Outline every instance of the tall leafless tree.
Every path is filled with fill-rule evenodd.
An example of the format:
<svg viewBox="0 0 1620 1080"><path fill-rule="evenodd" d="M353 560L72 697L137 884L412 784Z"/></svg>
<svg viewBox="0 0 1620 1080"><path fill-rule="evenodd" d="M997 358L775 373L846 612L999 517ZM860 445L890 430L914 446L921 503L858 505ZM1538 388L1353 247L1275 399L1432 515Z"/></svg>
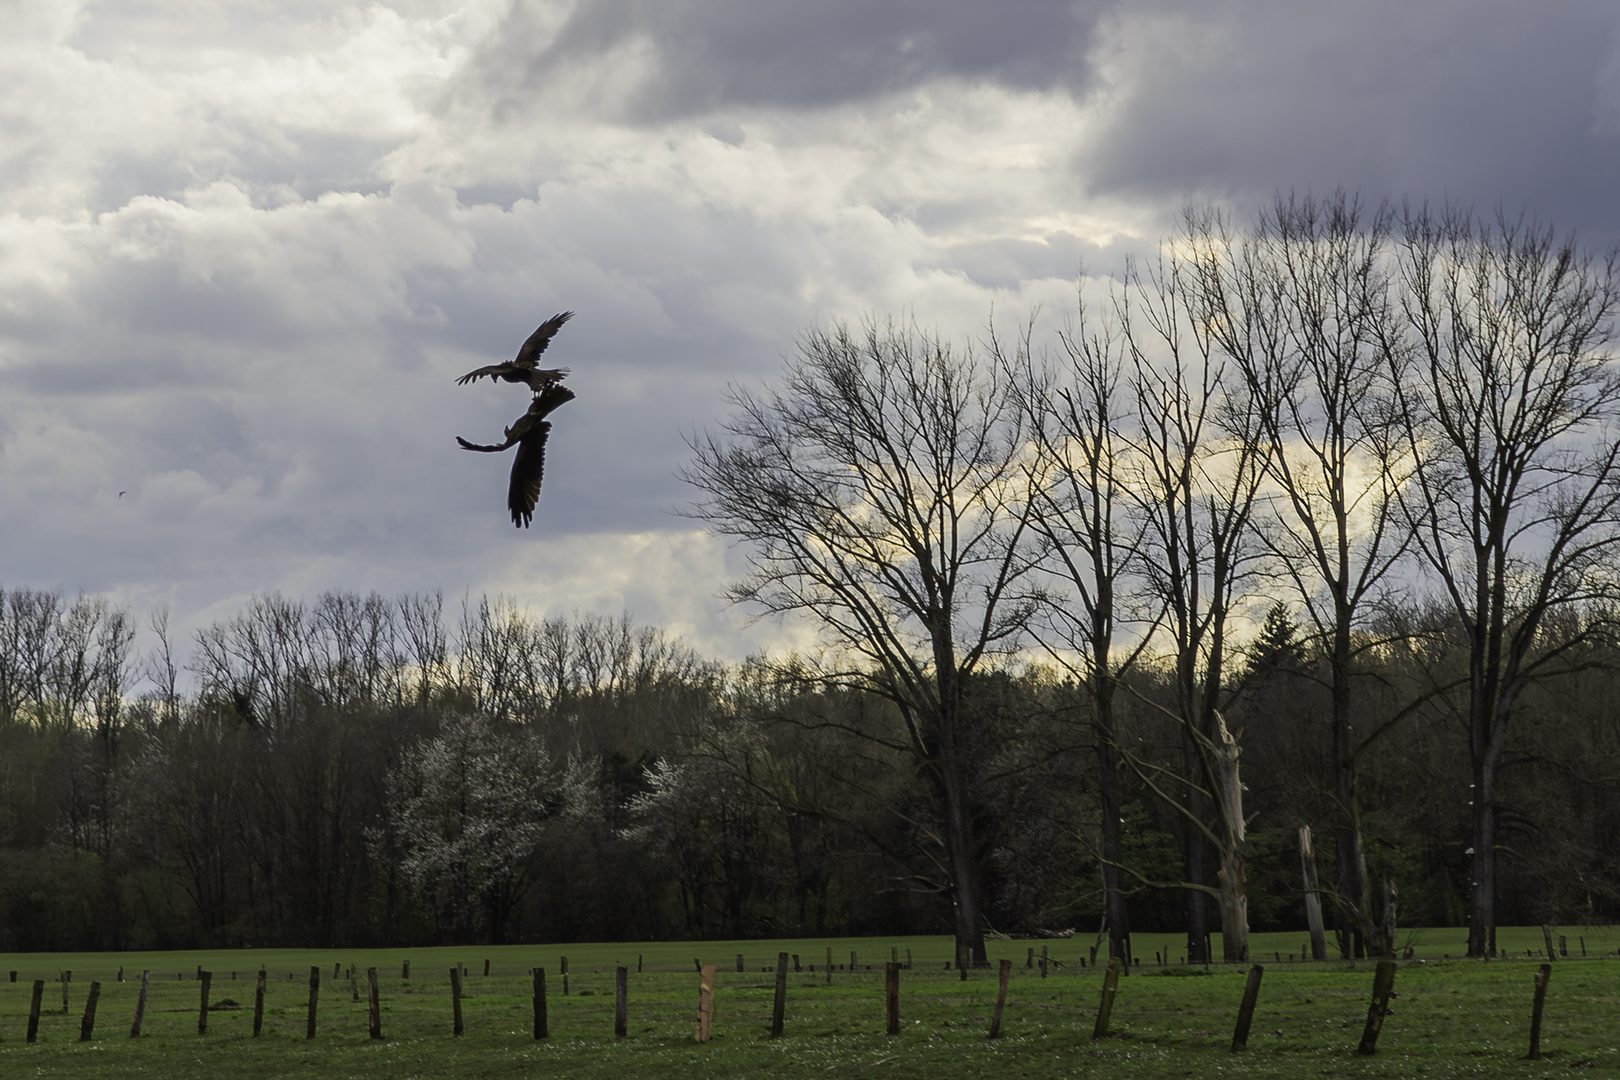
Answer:
<svg viewBox="0 0 1620 1080"><path fill-rule="evenodd" d="M1205 898L1213 894L1220 906L1225 960L1247 960L1246 829L1239 765L1240 746L1220 714L1228 680L1229 632L1260 553L1254 537L1253 514L1264 466L1265 445L1256 428L1254 409L1223 364L1207 322L1195 317L1193 272L1173 245L1165 245L1152 269L1129 268L1118 308L1130 366L1129 383L1138 428L1131 445L1129 492L1144 522L1145 588L1162 608L1162 632L1169 640L1174 699L1169 711L1181 729L1185 751L1184 774L1173 783L1163 769L1136 761L1139 775L1181 812L1187 825L1188 958L1205 957L1208 934ZM1205 885L1204 841L1217 852L1216 886ZM1178 786L1185 798L1171 798Z"/></svg>
<svg viewBox="0 0 1620 1080"><path fill-rule="evenodd" d="M682 476L705 496L691 512L716 532L747 543L751 569L729 596L776 614L804 614L815 621L829 650L817 672L825 683L858 687L893 701L904 718L910 749L938 810L960 963L986 964L982 902L983 846L975 831L975 760L965 683L978 671L1015 647L1031 613L1023 589L1038 547L1030 527L1023 431L1007 380L997 368L912 328L871 323L856 332L843 325L808 331L778 385L761 393L732 389L730 416L719 433L692 440L694 459Z"/></svg>
<svg viewBox="0 0 1620 1080"><path fill-rule="evenodd" d="M1488 223L1459 210L1406 213L1399 251L1405 309L1417 361L1414 378L1394 380L1409 433L1414 481L1400 491L1421 553L1467 638L1468 690L1463 706L1472 772L1469 926L1469 955L1494 953L1498 828L1497 775L1512 714L1526 683L1557 670L1592 623L1555 617L1616 596L1615 554L1620 538L1620 373L1609 350L1620 293L1616 253L1595 259L1549 227L1500 214Z"/></svg>
<svg viewBox="0 0 1620 1080"><path fill-rule="evenodd" d="M1358 644L1356 637L1388 576L1411 547L1411 533L1394 494L1410 473L1401 418L1393 407L1389 380L1405 370L1398 299L1392 286L1391 208L1384 205L1368 210L1341 190L1322 200L1279 196L1250 234L1235 240L1222 216L1212 211L1187 211L1183 231L1196 275L1195 302L1200 316L1245 381L1273 495L1261 532L1304 611L1326 658L1338 819L1335 828L1342 951L1349 956L1351 917L1376 956L1391 954L1373 911L1363 850L1357 760L1380 729L1357 730L1352 698Z"/></svg>
<svg viewBox="0 0 1620 1080"><path fill-rule="evenodd" d="M1082 292L1074 321L1059 336L1064 356L1054 365L1036 365L1028 344L1016 351L1013 377L1032 447L1032 527L1046 540L1048 557L1038 568L1048 583L1032 632L1047 654L1082 688L1089 707L1098 760L1097 780L1101 869L1110 955L1130 966L1130 924L1121 876L1125 855L1121 812L1124 794L1115 715L1120 680L1151 639L1143 632L1116 649L1116 635L1130 620L1129 591L1141 585L1140 555L1144 517L1130 513L1134 503L1126 496L1128 439L1134 425L1129 392L1123 380L1123 343L1115 326L1091 318Z"/></svg>

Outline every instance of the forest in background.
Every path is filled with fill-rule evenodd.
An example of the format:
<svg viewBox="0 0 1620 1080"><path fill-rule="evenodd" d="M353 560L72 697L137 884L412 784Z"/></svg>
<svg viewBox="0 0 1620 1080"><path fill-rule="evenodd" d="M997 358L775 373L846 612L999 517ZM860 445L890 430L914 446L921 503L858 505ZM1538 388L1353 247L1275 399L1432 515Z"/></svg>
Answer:
<svg viewBox="0 0 1620 1080"><path fill-rule="evenodd" d="M134 656L131 615L97 598L12 588L0 605L0 946L5 951L654 939L949 932L951 916L933 813L891 705L873 696L818 688L788 666L720 664L629 618L534 619L508 602L482 597L446 613L439 596L325 595L308 604L270 595L202 632L184 659L163 646ZM981 736L975 817L985 846L987 921L992 932L1097 931L1102 917L1096 739L1079 691L1049 667L1027 662L976 677L967 695ZM1620 912L1620 785L1614 784L1618 642L1595 638L1579 669L1527 697L1503 767L1503 864L1498 907L1503 924L1612 922ZM1255 930L1305 929L1297 827L1324 825L1333 815L1328 706L1315 657L1279 607L1246 647L1227 721L1242 732L1249 827L1250 913ZM1469 827L1467 734L1438 700L1412 712L1376 740L1363 765L1367 859L1374 878L1397 883L1401 926L1458 925L1465 911ZM1183 926L1182 821L1139 782L1127 782L1124 810L1129 915L1136 930L1173 931ZM1382 647L1366 667L1369 709L1411 700L1460 662L1443 632ZM1177 728L1155 708L1126 705L1119 735L1148 759L1180 754ZM1165 692L1163 673L1147 664L1134 677L1146 699Z"/></svg>

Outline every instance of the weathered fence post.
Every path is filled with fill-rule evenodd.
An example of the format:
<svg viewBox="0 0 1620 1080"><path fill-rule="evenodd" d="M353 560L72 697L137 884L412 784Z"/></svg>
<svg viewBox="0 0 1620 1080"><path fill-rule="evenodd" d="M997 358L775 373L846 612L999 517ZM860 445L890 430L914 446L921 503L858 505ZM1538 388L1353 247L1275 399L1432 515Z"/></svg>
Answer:
<svg viewBox="0 0 1620 1080"><path fill-rule="evenodd" d="M69 1010L69 985L72 973L71 970L66 970L61 973L60 981L62 1004L62 1012L64 1016L68 1014Z"/></svg>
<svg viewBox="0 0 1620 1080"><path fill-rule="evenodd" d="M309 980L309 991L307 1011L306 1040L311 1040L315 1037L317 1021L317 1009L321 974L319 966L311 966Z"/></svg>
<svg viewBox="0 0 1620 1080"><path fill-rule="evenodd" d="M1554 944L1554 937L1551 926L1547 924L1542 924L1541 929L1544 939L1546 957L1550 961L1556 959Z"/></svg>
<svg viewBox="0 0 1620 1080"><path fill-rule="evenodd" d="M569 982L568 959L565 955L560 958L560 973L562 980L562 994L569 997Z"/></svg>
<svg viewBox="0 0 1620 1080"><path fill-rule="evenodd" d="M549 1038L549 1033L546 994L545 968L535 968L533 972L533 1036L536 1040Z"/></svg>
<svg viewBox="0 0 1620 1080"><path fill-rule="evenodd" d="M350 983L351 995L351 1000L357 1003L360 999L358 989L358 982L356 968L350 967L348 974L348 978Z"/></svg>
<svg viewBox="0 0 1620 1080"><path fill-rule="evenodd" d="M487 957L484 962L483 974L486 978L490 976L491 962Z"/></svg>
<svg viewBox="0 0 1620 1080"><path fill-rule="evenodd" d="M615 970L615 1010L614 1033L616 1038L623 1038L627 1036L628 1013L628 968L620 964Z"/></svg>
<svg viewBox="0 0 1620 1080"><path fill-rule="evenodd" d="M256 981L252 1037L256 1038L260 1037L262 1030L264 1007L267 979L267 971L262 965Z"/></svg>
<svg viewBox="0 0 1620 1080"><path fill-rule="evenodd" d="M212 971L199 971L200 994L199 998L198 1035L207 1035L210 990L211 988Z"/></svg>
<svg viewBox="0 0 1620 1080"><path fill-rule="evenodd" d="M745 961L744 954L740 953L735 954L735 968L738 973L741 973L745 971Z"/></svg>
<svg viewBox="0 0 1620 1080"><path fill-rule="evenodd" d="M785 1013L785 1001L787 989L787 971L788 953L779 951L775 974L775 991L772 1014L771 1037L780 1037L783 1033Z"/></svg>
<svg viewBox="0 0 1620 1080"><path fill-rule="evenodd" d="M1357 1052L1368 1055L1375 1053L1384 1018L1388 1011L1388 1002L1392 991L1397 965L1388 959L1377 964L1373 994L1363 1036Z"/></svg>
<svg viewBox="0 0 1620 1080"><path fill-rule="evenodd" d="M458 964L450 970L453 1011L453 1035L458 1037L463 1035L464 1031L461 1000L461 990L462 986L460 965Z"/></svg>
<svg viewBox="0 0 1620 1080"><path fill-rule="evenodd" d="M898 1034L900 1027L899 1004L899 963L890 961L885 968L886 1033L892 1036Z"/></svg>
<svg viewBox="0 0 1620 1080"><path fill-rule="evenodd" d="M826 983L831 986L832 980L833 965L832 954L832 949L829 945L826 950Z"/></svg>
<svg viewBox="0 0 1620 1080"><path fill-rule="evenodd" d="M380 994L377 968L371 967L367 968L368 983L368 1014L370 1039L379 1040L383 1038L380 1013Z"/></svg>
<svg viewBox="0 0 1620 1080"><path fill-rule="evenodd" d="M1123 964L1119 957L1114 957L1109 962L1104 978L1099 1006L1093 1033L1094 1040L1107 1036L1113 1006L1117 992L1118 982L1123 970Z"/></svg>
<svg viewBox="0 0 1620 1080"><path fill-rule="evenodd" d="M1259 992L1264 970L1262 965L1254 964L1249 971L1234 1033L1231 1049L1234 1054L1245 1049Z"/></svg>
<svg viewBox="0 0 1620 1080"><path fill-rule="evenodd" d="M999 986L988 1035L988 1039L996 1039L1000 1036L1003 1013L1008 990L1012 961L1008 959L1001 959L1000 964Z"/></svg>
<svg viewBox="0 0 1620 1080"><path fill-rule="evenodd" d="M86 1042L91 1041L94 1026L99 995L101 985L99 981L92 981L81 1023L80 1042Z"/></svg>
<svg viewBox="0 0 1620 1080"><path fill-rule="evenodd" d="M1040 977L1043 979L1047 978L1049 961L1048 946L1044 945L1041 948L1040 961L1039 959Z"/></svg>
<svg viewBox="0 0 1620 1080"><path fill-rule="evenodd" d="M402 963L402 969L401 980L409 980L410 976L410 961L405 959Z"/></svg>
<svg viewBox="0 0 1620 1080"><path fill-rule="evenodd" d="M712 1035L713 1001L717 964L700 965L699 972L700 977L698 1011L696 1026L696 1039L700 1042L708 1042Z"/></svg>
<svg viewBox="0 0 1620 1080"><path fill-rule="evenodd" d="M40 1014L45 986L44 980L35 980L32 989L30 1007L26 1033L26 1042L31 1045L37 1041Z"/></svg>
<svg viewBox="0 0 1620 1080"><path fill-rule="evenodd" d="M1541 1060L1540 1046L1541 1029L1546 992L1552 969L1551 962L1540 965L1534 979L1534 993L1530 1032L1530 1044L1527 1060Z"/></svg>
<svg viewBox="0 0 1620 1080"><path fill-rule="evenodd" d="M141 1034L150 983L150 970L143 970L141 978L141 984L138 996L137 1005L130 1033L132 1038L138 1038Z"/></svg>

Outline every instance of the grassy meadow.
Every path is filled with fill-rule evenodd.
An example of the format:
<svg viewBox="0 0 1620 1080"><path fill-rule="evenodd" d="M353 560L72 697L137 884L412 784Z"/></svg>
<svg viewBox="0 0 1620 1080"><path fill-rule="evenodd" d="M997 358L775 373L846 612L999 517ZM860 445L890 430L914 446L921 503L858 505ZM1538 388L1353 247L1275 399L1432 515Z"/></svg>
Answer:
<svg viewBox="0 0 1620 1080"><path fill-rule="evenodd" d="M1119 987L1109 1039L1091 1039L1102 974L1088 959L1091 940L991 941L991 958L1015 961L1001 1040L985 1039L996 990L995 971L947 972L952 942L944 937L354 950L208 950L146 953L0 954L0 1076L121 1077L352 1077L687 1076L1151 1077L1454 1076L1620 1076L1620 934L1608 928L1565 928L1571 956L1555 965L1542 1029L1543 1060L1526 1062L1532 984L1543 938L1538 928L1500 930L1499 946L1516 957L1490 962L1460 960L1465 936L1458 930L1413 931L1406 939L1417 959L1402 964L1376 1056L1357 1056L1374 965L1300 962L1303 934L1256 934L1250 948L1266 970L1247 1050L1236 1056L1228 1049L1245 978L1238 966L1184 966L1178 935L1135 935L1140 964ZM719 964L713 1041L701 1045L692 1038L698 983L693 960ZM803 971L789 975L785 1037L768 1039L774 980L769 971L779 950L798 954ZM901 1035L884 1035L883 965L895 950L903 961L909 949L914 966L901 974ZM547 969L550 1039L532 1039L532 967ZM620 963L630 968L628 1038L613 1038L613 971ZM365 968L380 969L383 1040L368 1038ZM459 962L469 970L463 993L464 1037L452 1037L449 969ZM317 1037L305 1039L309 967L322 968ZM269 972L263 1035L251 1038L254 986L260 964ZM153 973L142 1036L128 1038L142 969ZM38 1043L24 1043L34 979L46 980ZM198 1035L199 965L213 973L207 1035ZM102 982L93 1040L78 1041L91 981ZM1057 961L1045 978L1026 964L1030 945ZM568 957L568 995L562 994L561 957ZM72 971L64 1014L61 974ZM359 1001L345 973L357 968ZM840 970L825 975L827 949Z"/></svg>

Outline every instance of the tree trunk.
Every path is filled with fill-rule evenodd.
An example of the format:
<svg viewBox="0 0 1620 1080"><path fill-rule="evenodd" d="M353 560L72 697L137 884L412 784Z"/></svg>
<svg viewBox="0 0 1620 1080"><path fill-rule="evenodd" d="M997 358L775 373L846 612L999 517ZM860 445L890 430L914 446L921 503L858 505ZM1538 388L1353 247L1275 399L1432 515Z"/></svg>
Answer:
<svg viewBox="0 0 1620 1080"><path fill-rule="evenodd" d="M1299 830L1299 844L1307 918L1310 935L1312 960L1326 961L1327 954L1319 885L1311 832L1309 826L1301 826Z"/></svg>
<svg viewBox="0 0 1620 1080"><path fill-rule="evenodd" d="M1468 955L1475 958L1489 956L1494 952L1494 916L1496 817L1494 801L1494 771L1485 760L1475 761L1473 772L1472 836L1468 920Z"/></svg>
<svg viewBox="0 0 1620 1080"><path fill-rule="evenodd" d="M1227 962L1247 962L1249 954L1245 868L1245 845L1246 829L1239 764L1241 751L1222 718L1217 711L1213 743L1209 754L1215 794L1220 804L1220 865L1217 876L1223 935L1223 959Z"/></svg>

